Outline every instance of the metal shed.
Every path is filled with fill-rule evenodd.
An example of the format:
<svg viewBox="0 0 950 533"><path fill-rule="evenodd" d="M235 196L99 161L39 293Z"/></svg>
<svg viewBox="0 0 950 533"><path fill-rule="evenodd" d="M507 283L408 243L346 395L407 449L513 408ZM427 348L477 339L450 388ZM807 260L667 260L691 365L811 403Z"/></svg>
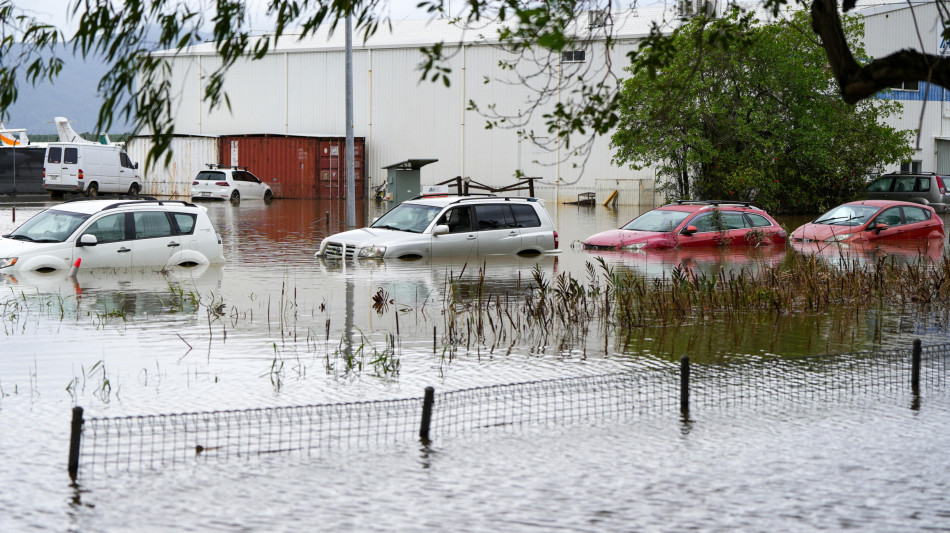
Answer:
<svg viewBox="0 0 950 533"><path fill-rule="evenodd" d="M127 145L127 152L132 160L139 163L144 183L142 194L157 196L182 197L191 198L191 183L197 173L209 163L216 163L218 156L218 139L213 136L175 136L171 142L172 159L166 167L163 159L146 166L147 155L153 144L149 136L137 136L131 138Z"/></svg>

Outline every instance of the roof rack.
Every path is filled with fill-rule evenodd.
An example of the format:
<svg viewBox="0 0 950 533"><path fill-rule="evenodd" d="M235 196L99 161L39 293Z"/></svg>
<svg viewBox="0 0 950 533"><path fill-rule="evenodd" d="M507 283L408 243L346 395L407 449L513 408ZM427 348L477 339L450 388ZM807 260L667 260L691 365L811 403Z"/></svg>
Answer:
<svg viewBox="0 0 950 533"><path fill-rule="evenodd" d="M745 207L754 207L751 202L745 201L717 200L677 200L676 205L708 205L712 206L725 205L737 205Z"/></svg>
<svg viewBox="0 0 950 533"><path fill-rule="evenodd" d="M444 197L467 197L459 200L466 199L475 199L470 197L497 197L497 195L490 193L467 193L463 194L453 193L434 193L430 194L420 194L410 199L413 200Z"/></svg>
<svg viewBox="0 0 950 533"><path fill-rule="evenodd" d="M210 169L236 169L241 170L248 171L248 166L226 165L215 163L206 163L206 166Z"/></svg>

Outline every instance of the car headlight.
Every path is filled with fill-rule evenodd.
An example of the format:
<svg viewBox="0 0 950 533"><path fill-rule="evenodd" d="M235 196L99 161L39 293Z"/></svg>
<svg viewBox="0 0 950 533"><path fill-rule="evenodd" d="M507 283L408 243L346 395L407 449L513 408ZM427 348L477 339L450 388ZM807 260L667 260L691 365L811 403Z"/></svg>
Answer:
<svg viewBox="0 0 950 533"><path fill-rule="evenodd" d="M358 258L382 258L386 250L386 246L370 246L359 249Z"/></svg>
<svg viewBox="0 0 950 533"><path fill-rule="evenodd" d="M851 238L855 234L838 234L826 239L825 238L825 242L838 242L845 241Z"/></svg>
<svg viewBox="0 0 950 533"><path fill-rule="evenodd" d="M629 244L622 247L622 250L632 251L636 250L640 250L644 248L646 244L647 243L636 243L632 244Z"/></svg>
<svg viewBox="0 0 950 533"><path fill-rule="evenodd" d="M6 258L0 258L0 269L10 267L16 264L18 257L8 257Z"/></svg>

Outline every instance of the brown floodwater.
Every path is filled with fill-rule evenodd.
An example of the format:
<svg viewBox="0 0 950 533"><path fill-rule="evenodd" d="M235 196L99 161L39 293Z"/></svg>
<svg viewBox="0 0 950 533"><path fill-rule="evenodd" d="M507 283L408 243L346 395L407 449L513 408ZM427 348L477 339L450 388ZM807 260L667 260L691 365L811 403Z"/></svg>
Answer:
<svg viewBox="0 0 950 533"><path fill-rule="evenodd" d="M396 447L317 458L311 461L272 459L89 480L71 487L65 472L70 407L81 404L90 417L130 416L418 397L426 386L448 390L649 368L687 356L701 362L824 354L909 346L916 337L928 344L946 342L948 331L941 317L909 316L885 309L857 314L846 308L777 318L758 314L650 324L625 332L595 322L560 331L474 331L471 325L450 323L447 308L480 298L512 306L543 281L568 274L585 283L608 267L662 280L678 267L708 274L779 266L793 253L818 253L830 262L935 259L944 253L942 246L924 251L885 247L849 252L778 247L755 250L718 249L593 255L579 248L585 236L625 223L647 207L548 206L560 234L561 253L546 257L331 263L313 257L321 239L344 228L341 202L278 200L272 203L205 204L225 243L226 265L167 271L81 271L74 281L61 273L0 275L3 344L0 372L0 482L20 490L2 490L0 530L106 531L125 530L329 530L374 531L437 529L464 531L533 530L724 530L906 529L902 518L914 514L919 529L940 524L950 506L939 478L908 464L943 464L949 439L946 399L912 416L901 405L828 407L822 412L716 415L686 432L678 419L591 426L578 434L566 427L435 444L435 448ZM0 231L8 232L53 201L0 200ZM358 205L358 221L380 215L385 206L372 203ZM896 509L883 510L880 501L895 492L909 496L888 502ZM778 218L790 231L809 217ZM399 365L376 364L382 354Z"/></svg>

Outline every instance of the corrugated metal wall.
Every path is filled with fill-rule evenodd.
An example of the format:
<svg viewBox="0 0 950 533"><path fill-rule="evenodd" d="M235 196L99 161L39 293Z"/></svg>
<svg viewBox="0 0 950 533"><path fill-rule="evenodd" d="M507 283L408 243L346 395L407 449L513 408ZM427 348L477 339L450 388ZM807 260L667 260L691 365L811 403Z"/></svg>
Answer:
<svg viewBox="0 0 950 533"><path fill-rule="evenodd" d="M246 135L220 137L220 164L244 167L271 186L277 198L318 198L322 199L345 198L346 188L345 163L345 138L331 137L304 137L271 135L263 136ZM354 138L354 170L357 199L365 197L364 161L365 138Z"/></svg>
<svg viewBox="0 0 950 533"><path fill-rule="evenodd" d="M146 167L147 155L153 144L148 137L133 137L128 142L127 151L132 161L139 163L144 183L142 194L149 195L191 198L191 184L196 174L208 164L218 162L218 140L213 137L176 137L172 139L172 160L166 167L163 160Z"/></svg>

